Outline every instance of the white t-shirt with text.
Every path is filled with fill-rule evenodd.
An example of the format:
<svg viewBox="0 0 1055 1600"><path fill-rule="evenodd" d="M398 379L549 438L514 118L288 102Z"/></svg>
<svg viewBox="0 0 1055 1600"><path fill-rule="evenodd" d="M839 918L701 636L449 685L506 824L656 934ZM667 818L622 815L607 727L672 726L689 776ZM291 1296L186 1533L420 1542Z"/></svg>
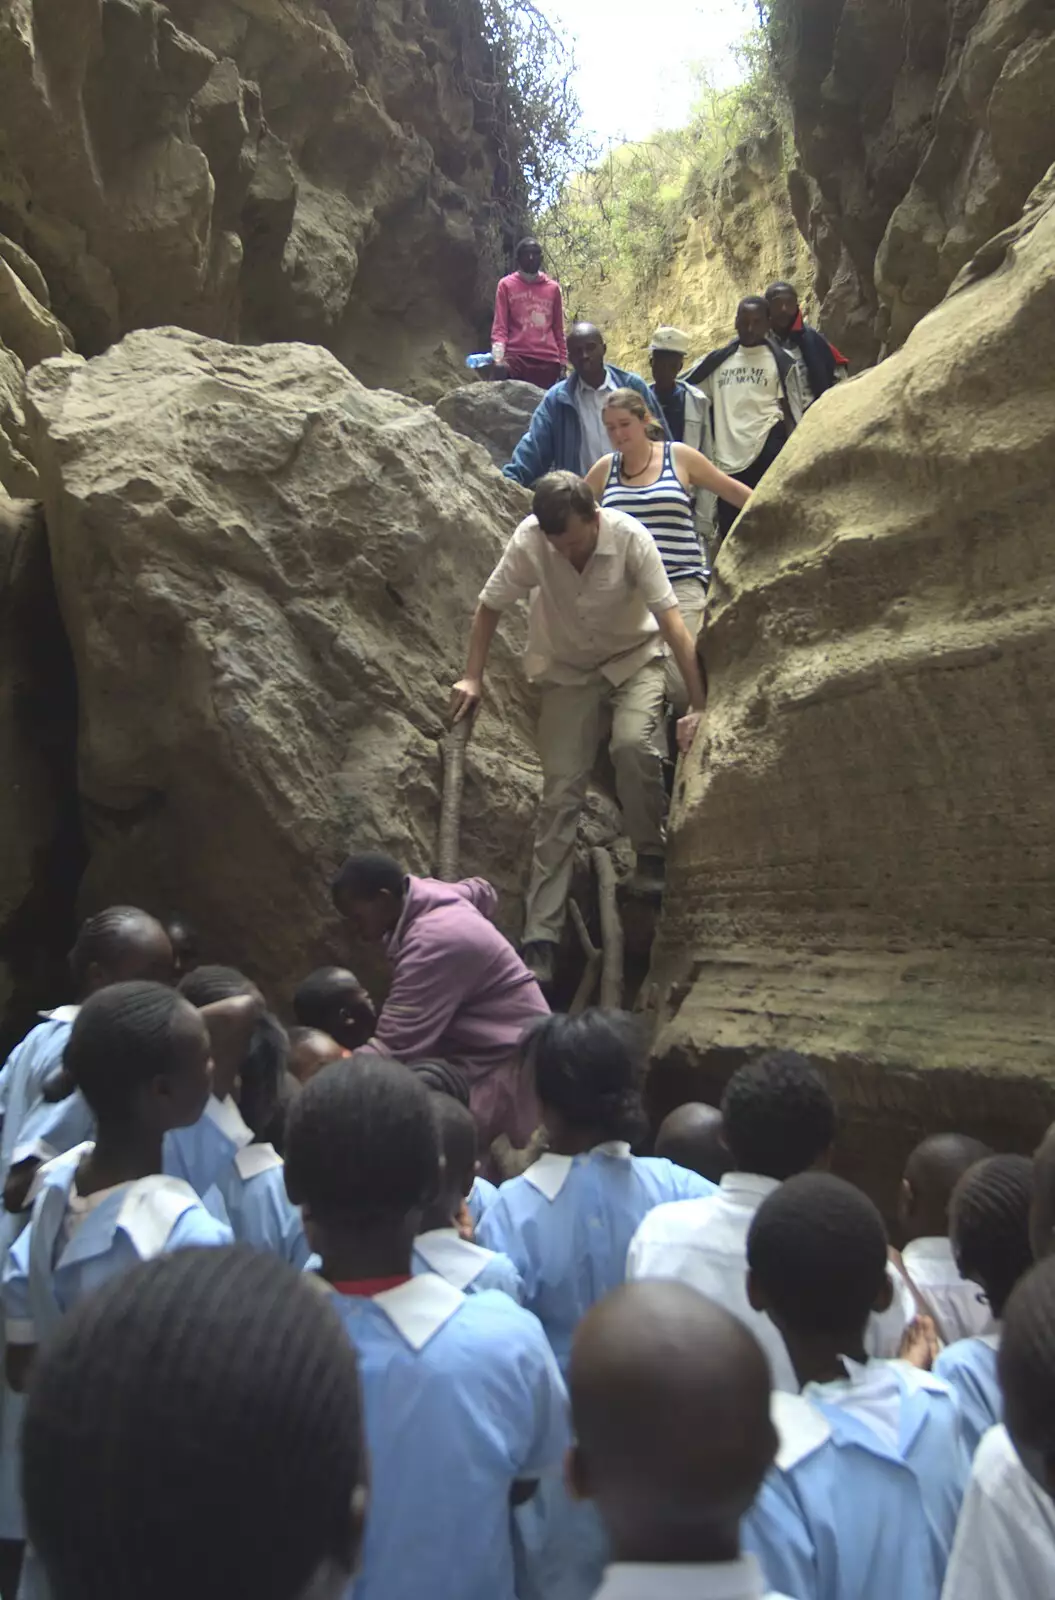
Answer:
<svg viewBox="0 0 1055 1600"><path fill-rule="evenodd" d="M712 400L714 427L715 463L728 473L742 472L757 459L772 428L784 419L781 408L782 388L775 356L769 347L764 344L752 347L741 346L707 377L702 386Z"/></svg>

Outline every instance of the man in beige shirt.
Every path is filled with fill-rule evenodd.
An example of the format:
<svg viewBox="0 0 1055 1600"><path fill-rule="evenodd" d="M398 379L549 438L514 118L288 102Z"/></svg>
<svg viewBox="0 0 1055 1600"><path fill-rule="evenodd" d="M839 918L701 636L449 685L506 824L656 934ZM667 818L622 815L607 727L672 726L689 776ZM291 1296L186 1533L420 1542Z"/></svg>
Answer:
<svg viewBox="0 0 1055 1600"><path fill-rule="evenodd" d="M600 510L588 485L571 472L554 472L541 479L535 489L532 515L519 525L481 593L471 631L465 676L454 687L452 706L454 721L471 712L480 700L488 652L503 610L530 596L526 672L542 689L537 742L543 770L543 792L536 828L524 936L524 960L542 984L552 979L573 866L577 823L604 728L610 723L609 746L625 828L637 853L639 887L660 891L663 877L665 795L658 735L663 717L664 643L670 648L689 689L691 711L677 724L681 750L690 747L704 706L704 691L693 645L649 530L627 514Z"/></svg>

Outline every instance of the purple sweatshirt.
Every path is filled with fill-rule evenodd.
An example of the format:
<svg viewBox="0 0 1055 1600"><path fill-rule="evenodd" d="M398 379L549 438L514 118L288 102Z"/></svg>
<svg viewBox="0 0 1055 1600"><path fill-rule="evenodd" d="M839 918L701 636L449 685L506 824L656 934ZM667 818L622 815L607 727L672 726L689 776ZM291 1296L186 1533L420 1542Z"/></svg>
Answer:
<svg viewBox="0 0 1055 1600"><path fill-rule="evenodd" d="M370 1046L403 1061L437 1057L462 1067L471 1082L510 1062L524 1029L549 1008L536 981L508 941L491 923L498 897L491 884L477 877L456 884L409 876L402 915L387 944L394 977Z"/></svg>

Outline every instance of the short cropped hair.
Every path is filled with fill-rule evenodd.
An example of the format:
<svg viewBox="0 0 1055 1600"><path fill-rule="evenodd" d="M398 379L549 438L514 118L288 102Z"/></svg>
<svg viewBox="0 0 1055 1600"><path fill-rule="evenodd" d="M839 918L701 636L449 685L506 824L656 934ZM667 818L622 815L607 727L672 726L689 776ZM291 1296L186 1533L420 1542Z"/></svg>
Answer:
<svg viewBox="0 0 1055 1600"><path fill-rule="evenodd" d="M543 1017L525 1036L520 1049L525 1063L533 1070L537 1096L542 1106L557 1110L571 1127L596 1130L607 1139L637 1143L648 1127L641 1100L647 1050L639 1021L627 1013L593 1008L574 1016L558 1013Z"/></svg>
<svg viewBox="0 0 1055 1600"><path fill-rule="evenodd" d="M760 309L765 311L768 318L769 313L769 305L765 295L755 295L743 296L738 305L738 310L744 308Z"/></svg>
<svg viewBox="0 0 1055 1600"><path fill-rule="evenodd" d="M1029 1227L1033 1190L1033 1162L1021 1155L994 1155L973 1165L956 1184L950 1203L950 1234L960 1274L982 1285L994 1319L1001 1319L1012 1289L1033 1263Z"/></svg>
<svg viewBox="0 0 1055 1600"><path fill-rule="evenodd" d="M585 520L596 516L598 508L594 493L586 480L569 471L554 471L541 478L536 484L533 497L532 510L542 532L549 536L557 536L565 532L572 516Z"/></svg>
<svg viewBox="0 0 1055 1600"><path fill-rule="evenodd" d="M405 1065L372 1052L360 1051L350 1058L334 1062L313 1076L290 1106L286 1126L285 1179L291 1201L296 1205L306 1204L317 1217L361 1221L402 1217L428 1204L438 1194L440 1162L439 1137L429 1092Z"/></svg>
<svg viewBox="0 0 1055 1600"><path fill-rule="evenodd" d="M403 894L406 873L400 863L384 852L364 851L352 854L344 862L331 882L331 893L335 901L342 895L357 899L375 899L380 892L387 891L397 897Z"/></svg>
<svg viewBox="0 0 1055 1600"><path fill-rule="evenodd" d="M293 993L292 1006L297 1022L303 1027L328 1031L328 1026L354 987L358 992L358 981L349 969L335 966L326 966L314 970L298 983Z"/></svg>
<svg viewBox="0 0 1055 1600"><path fill-rule="evenodd" d="M36 1359L22 1437L23 1487L29 1536L42 1560L56 1600L226 1600L243 1591L259 1600L296 1600L323 1562L351 1572L357 1551L351 1499L367 1478L355 1353L332 1307L303 1276L270 1254L240 1247L170 1252L122 1272L72 1309Z"/></svg>
<svg viewBox="0 0 1055 1600"><path fill-rule="evenodd" d="M776 1051L764 1055L738 1069L728 1081L721 1103L724 1137L739 1170L782 1180L809 1168L830 1148L835 1138L836 1118L834 1102L822 1079L805 1058L793 1051Z"/></svg>
<svg viewBox="0 0 1055 1600"><path fill-rule="evenodd" d="M134 941L161 928L156 918L140 908L124 905L114 905L83 921L67 960L77 990L82 990L90 967L97 964L106 970L121 958L126 941Z"/></svg>
<svg viewBox="0 0 1055 1600"><path fill-rule="evenodd" d="M1008 1410L1028 1419L1030 1443L1039 1448L1049 1457L1055 1457L1055 1258L1049 1257L1037 1264L1016 1286L1009 1298L1005 1314L998 1357L1000 1384L1006 1398Z"/></svg>
<svg viewBox="0 0 1055 1600"><path fill-rule="evenodd" d="M857 1334L865 1325L885 1282L887 1262L887 1237L881 1215L873 1202L854 1186L830 1174L808 1172L789 1179L763 1201L750 1228L747 1246L748 1264L780 1319L797 1332L826 1335Z"/></svg>

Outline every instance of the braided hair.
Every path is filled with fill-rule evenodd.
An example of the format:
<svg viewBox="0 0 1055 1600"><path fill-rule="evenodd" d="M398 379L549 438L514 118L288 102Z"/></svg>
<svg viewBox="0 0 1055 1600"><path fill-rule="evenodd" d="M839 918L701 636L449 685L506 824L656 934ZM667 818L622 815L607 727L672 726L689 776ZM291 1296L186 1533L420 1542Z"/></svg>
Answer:
<svg viewBox="0 0 1055 1600"><path fill-rule="evenodd" d="M179 1073L194 1061L195 1050L201 1058L202 1107L207 1097L206 1060L202 1021L193 1007L174 990L162 984L137 981L107 985L88 998L78 1013L64 1051L64 1067L72 1086L79 1089L98 1120L124 1117L135 1091L158 1075Z"/></svg>
<svg viewBox="0 0 1055 1600"><path fill-rule="evenodd" d="M646 1055L644 1036L637 1020L625 1012L589 1008L577 1016L556 1013L542 1018L524 1037L520 1048L523 1060L534 1072L537 1096L543 1108L558 1112L570 1127L599 1134L599 1141L622 1140L637 1144L648 1128L641 1097Z"/></svg>
<svg viewBox="0 0 1055 1600"><path fill-rule="evenodd" d="M240 1069L241 1085L239 1107L242 1118L259 1138L274 1121L289 1055L289 1041L285 1029L270 1011L264 1010L256 1021L248 1050ZM244 995L262 999L259 989L239 969L213 964L200 966L185 975L180 981L179 992L193 1005L200 1008L218 1001Z"/></svg>
<svg viewBox="0 0 1055 1600"><path fill-rule="evenodd" d="M43 1563L57 1600L226 1600L241 1592L262 1600L295 1600L324 1562L351 1580L360 1533L352 1502L367 1480L355 1353L325 1295L276 1257L238 1246L164 1254L119 1275L73 1309L39 1357L32 1379L23 1432L23 1487L29 1536Z"/></svg>
<svg viewBox="0 0 1055 1600"><path fill-rule="evenodd" d="M1017 1281L1029 1270L1033 1260L1030 1244L1029 1222L1033 1191L1033 1162L1020 1155L995 1155L976 1164L966 1172L955 1187L950 1203L950 1235L960 1275L980 1283L995 1319L1002 1319L1005 1305Z"/></svg>
<svg viewBox="0 0 1055 1600"><path fill-rule="evenodd" d="M140 975L136 972L120 970L122 960L130 954L128 947L148 936L157 935L166 940L167 935L159 922L147 912L132 906L118 905L109 907L86 919L81 926L67 961L78 993L83 995L91 966L98 966L106 972L114 970L114 976L131 978Z"/></svg>
<svg viewBox="0 0 1055 1600"><path fill-rule="evenodd" d="M798 1332L825 1335L860 1335L883 1289L887 1265L887 1239L882 1217L870 1199L849 1183L828 1173L806 1172L789 1179L763 1201L753 1220L747 1243L748 1264L771 1305L776 1319Z"/></svg>
<svg viewBox="0 0 1055 1600"><path fill-rule="evenodd" d="M772 1051L740 1067L728 1081L721 1104L724 1137L739 1170L782 1180L810 1169L831 1146L835 1138L836 1118L834 1101L820 1076L804 1057L793 1051Z"/></svg>
<svg viewBox="0 0 1055 1600"><path fill-rule="evenodd" d="M318 1218L353 1219L361 1223L400 1218L429 1204L438 1194L440 1173L439 1136L428 1089L405 1065L370 1052L362 1052L327 1066L311 1078L289 1108L286 1128L285 1175L288 1194L294 1205L306 1204Z"/></svg>

